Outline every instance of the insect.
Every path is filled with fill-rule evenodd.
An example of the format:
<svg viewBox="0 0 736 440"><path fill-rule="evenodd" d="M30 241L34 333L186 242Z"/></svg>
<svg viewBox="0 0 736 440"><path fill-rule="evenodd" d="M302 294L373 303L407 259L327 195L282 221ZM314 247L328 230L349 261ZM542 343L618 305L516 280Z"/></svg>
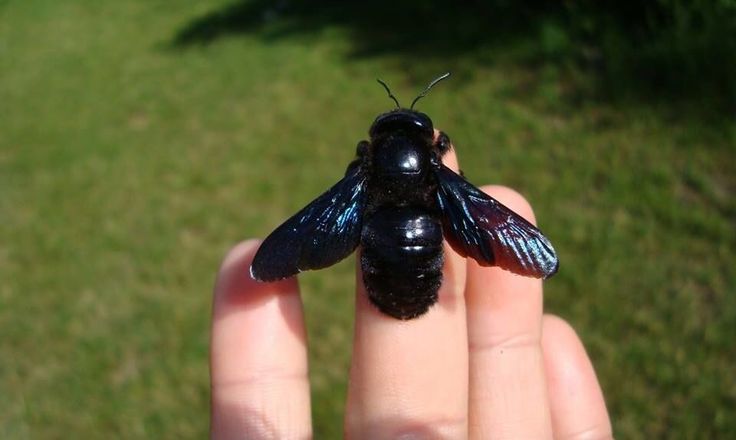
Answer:
<svg viewBox="0 0 736 440"><path fill-rule="evenodd" d="M439 82L449 76L449 72L432 81L414 100L409 108L402 108L384 81L378 80L398 107L377 117L369 130L370 140L358 142L356 159L350 163L344 177L332 187L272 232L262 243L250 268L251 277L260 281L274 281L294 275L304 270L326 268L345 258L361 245L360 260L364 284L370 300L382 313L404 320L422 316L438 299L438 291L442 280L443 252L443 236L460 255L472 258L484 266L495 266L527 277L546 278L556 273L560 264L551 243L536 227L444 165L440 158L451 149L450 138L442 131L435 137L433 123L427 115L413 109L414 105Z"/></svg>

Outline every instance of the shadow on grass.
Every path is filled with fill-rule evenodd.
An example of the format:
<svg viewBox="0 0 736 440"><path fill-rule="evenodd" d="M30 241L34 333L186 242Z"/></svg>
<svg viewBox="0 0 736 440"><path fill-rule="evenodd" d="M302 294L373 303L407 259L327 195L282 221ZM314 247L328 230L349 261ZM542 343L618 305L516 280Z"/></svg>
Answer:
<svg viewBox="0 0 736 440"><path fill-rule="evenodd" d="M241 0L197 18L181 28L171 41L174 48L208 44L222 37L250 34L269 40L288 38L318 38L326 29L337 28L346 31L351 45L347 57L397 56L408 73L428 65L452 65L459 78L479 65L510 63L534 68L551 65L574 71L571 87L585 98L612 100L620 99L677 105L689 113L707 117L732 116L736 109L736 83L732 79L736 73L736 8L704 5L689 6L681 2L649 4L629 2L601 2L594 5L581 1L551 3L542 1L512 2L505 0L426 1L412 0L401 2L382 0L367 2L280 0Z"/></svg>
<svg viewBox="0 0 736 440"><path fill-rule="evenodd" d="M274 2L266 0L238 1L192 21L175 36L174 44L178 46L209 43L221 37L245 33L260 33L266 40L294 36L316 35L327 28L335 26L349 30L353 48L350 55L355 57L374 56L398 53L415 61L427 57L443 57L472 52L483 46L502 43L510 38L518 39L518 35L528 33L535 25L535 18L543 8L542 3L529 2L522 6L485 5L481 2L466 1L459 4L447 1L435 2L407 1L395 2L376 0L369 2L349 2L326 0L311 1L285 0Z"/></svg>

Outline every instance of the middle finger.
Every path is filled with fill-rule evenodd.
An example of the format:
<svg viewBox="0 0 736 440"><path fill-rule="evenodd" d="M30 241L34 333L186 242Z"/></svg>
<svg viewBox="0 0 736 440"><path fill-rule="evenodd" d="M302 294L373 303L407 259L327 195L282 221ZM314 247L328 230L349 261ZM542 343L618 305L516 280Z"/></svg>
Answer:
<svg viewBox="0 0 736 440"><path fill-rule="evenodd" d="M439 292L439 301L425 314L415 319L400 321L380 312L369 302L359 272L353 355L351 365L346 422L346 435L351 438L393 438L416 435L420 438L467 438L467 403L468 359L464 293L466 261L445 245L444 250L445 259L442 285ZM449 166L457 167L454 153L448 153L446 160Z"/></svg>

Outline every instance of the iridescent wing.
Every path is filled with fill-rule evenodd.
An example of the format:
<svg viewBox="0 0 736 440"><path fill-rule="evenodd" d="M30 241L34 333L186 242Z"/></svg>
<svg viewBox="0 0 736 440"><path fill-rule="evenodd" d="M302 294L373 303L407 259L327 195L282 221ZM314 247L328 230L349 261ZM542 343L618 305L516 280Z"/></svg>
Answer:
<svg viewBox="0 0 736 440"><path fill-rule="evenodd" d="M332 265L350 255L359 244L364 207L365 191L365 177L360 166L350 168L344 178L272 232L262 243L253 261L250 271L253 278L262 281L274 281L294 275L304 270L325 268Z"/></svg>
<svg viewBox="0 0 736 440"><path fill-rule="evenodd" d="M555 251L547 238L535 226L443 165L437 172L438 188L437 199L443 215L443 229L445 237L455 250L462 255L474 259L482 266L496 266L517 274L537 278L548 278L557 272L559 264Z"/></svg>

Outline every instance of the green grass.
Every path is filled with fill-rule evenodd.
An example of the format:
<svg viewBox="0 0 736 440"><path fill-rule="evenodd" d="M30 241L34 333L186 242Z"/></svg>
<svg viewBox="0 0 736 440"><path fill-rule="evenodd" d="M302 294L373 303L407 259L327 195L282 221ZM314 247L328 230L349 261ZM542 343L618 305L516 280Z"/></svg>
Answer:
<svg viewBox="0 0 736 440"><path fill-rule="evenodd" d="M227 0L209 0L190 6L168 2L0 1L0 438L202 438L208 427L207 350L211 287L220 258L236 241L265 234L340 177L373 118L391 104L373 78L380 75L404 101L445 68L459 73L421 102L421 109L454 138L465 174L476 183L504 183L528 196L544 229L559 250L563 267L546 286L547 309L568 319L580 332L596 365L618 438L723 438L736 433L735 331L736 327L735 130L732 122L698 117L698 110L639 100L603 101L576 94L585 77L555 63L527 64L514 62L514 52L529 50L529 43L488 45L440 57L409 57L400 52L355 53L355 33L331 20L304 33L281 30L279 16L248 32L229 33L200 44L173 44L190 25L229 4ZM351 339L352 260L302 278L308 325L315 429L318 439L340 435Z"/></svg>

